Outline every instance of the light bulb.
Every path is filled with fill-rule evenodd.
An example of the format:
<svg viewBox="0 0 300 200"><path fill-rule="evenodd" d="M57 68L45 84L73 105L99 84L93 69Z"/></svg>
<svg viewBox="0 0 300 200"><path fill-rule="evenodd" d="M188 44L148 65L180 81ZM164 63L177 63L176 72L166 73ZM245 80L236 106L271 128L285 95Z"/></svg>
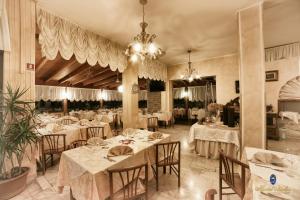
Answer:
<svg viewBox="0 0 300 200"><path fill-rule="evenodd" d="M200 77L200 75L196 75L196 78L199 79Z"/></svg>
<svg viewBox="0 0 300 200"><path fill-rule="evenodd" d="M184 75L180 75L180 78L183 79L184 77Z"/></svg>
<svg viewBox="0 0 300 200"><path fill-rule="evenodd" d="M142 48L142 45L139 43L135 43L133 46L133 50L136 52L141 52Z"/></svg>
<svg viewBox="0 0 300 200"><path fill-rule="evenodd" d="M135 54L133 54L130 59L132 62L136 62L138 60L138 56Z"/></svg>
<svg viewBox="0 0 300 200"><path fill-rule="evenodd" d="M188 78L188 81L191 82L193 81L193 77L192 76Z"/></svg>
<svg viewBox="0 0 300 200"><path fill-rule="evenodd" d="M117 90L118 88L118 92L123 93L124 91L124 87L125 86L122 85L118 86Z"/></svg>
<svg viewBox="0 0 300 200"><path fill-rule="evenodd" d="M154 43L150 43L148 47L148 52L151 54L155 54L157 50L157 48L155 44Z"/></svg>

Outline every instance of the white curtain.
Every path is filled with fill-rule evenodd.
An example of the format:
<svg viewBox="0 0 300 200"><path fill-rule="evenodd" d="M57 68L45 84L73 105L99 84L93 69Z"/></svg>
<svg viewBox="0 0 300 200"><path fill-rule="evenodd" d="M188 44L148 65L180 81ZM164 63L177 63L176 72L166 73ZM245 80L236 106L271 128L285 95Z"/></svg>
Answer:
<svg viewBox="0 0 300 200"><path fill-rule="evenodd" d="M184 87L178 88L174 88L173 91L173 95L174 99L183 99L184 97L188 97L189 101L205 101L205 95L206 87L204 86L196 86L192 87L188 87L188 89L186 92ZM212 87L214 99L216 97L216 86L215 86Z"/></svg>
<svg viewBox="0 0 300 200"><path fill-rule="evenodd" d="M122 93L121 93L116 90L103 90L101 95L103 99L103 100L108 101L122 101Z"/></svg>
<svg viewBox="0 0 300 200"><path fill-rule="evenodd" d="M101 90L99 89L76 88L52 86L37 85L35 86L36 92L36 101L42 100L47 101L47 100L56 101L60 101L66 98L72 101L76 100L77 101L95 101L100 100L101 96Z"/></svg>
<svg viewBox="0 0 300 200"><path fill-rule="evenodd" d="M176 99L184 99L182 98L186 97L187 93L185 92L185 88L183 87L179 88L173 88L173 98Z"/></svg>
<svg viewBox="0 0 300 200"><path fill-rule="evenodd" d="M288 59L288 58L300 56L300 43L298 42L296 43L294 43L280 46L276 47L270 48L265 49L265 61L268 62L269 62L282 59Z"/></svg>
<svg viewBox="0 0 300 200"><path fill-rule="evenodd" d="M143 100L147 100L147 92L148 94L147 90L140 90L139 93L139 101Z"/></svg>
<svg viewBox="0 0 300 200"><path fill-rule="evenodd" d="M100 66L105 67L109 65L112 71L116 71L117 69L121 72L123 72L127 66L127 58L124 52L126 48L99 35L95 34L59 17L53 15L41 9L38 9L37 16L37 23L40 30L39 37L39 42L41 46L42 55L50 60L54 60L58 52L59 52L64 59L68 60L72 57L73 53L79 63L83 63L87 62L90 66L95 66L98 62ZM166 65L156 60L152 60L146 59L139 67L138 73L140 78L150 78L148 79L167 81L167 70Z"/></svg>
<svg viewBox="0 0 300 200"><path fill-rule="evenodd" d="M11 50L10 42L10 38L9 27L7 14L6 9L6 0L0 0L0 50L9 51Z"/></svg>

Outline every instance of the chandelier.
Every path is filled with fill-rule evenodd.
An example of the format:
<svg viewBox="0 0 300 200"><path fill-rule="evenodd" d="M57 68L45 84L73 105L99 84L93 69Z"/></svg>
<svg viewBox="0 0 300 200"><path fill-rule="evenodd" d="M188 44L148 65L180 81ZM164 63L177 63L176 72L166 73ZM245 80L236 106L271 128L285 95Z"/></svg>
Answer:
<svg viewBox="0 0 300 200"><path fill-rule="evenodd" d="M180 77L182 78L180 79L187 80L190 82L191 82L195 79L200 79L200 76L192 66L191 67L192 62L190 60L191 49L190 49L187 51L189 55L189 58L188 67Z"/></svg>
<svg viewBox="0 0 300 200"><path fill-rule="evenodd" d="M142 20L143 20L140 24L142 30L141 33L134 37L134 38L133 42L129 44L125 52L125 54L129 57L132 62L135 62L140 58L142 61L147 57L151 59L156 59L160 56L164 54L164 53L161 48L158 47L154 42L154 40L157 36L154 34L150 34L146 33L146 29L148 25L145 21L144 18L145 16L144 7L147 3L147 0L140 0L140 4L142 5L143 9L143 16Z"/></svg>

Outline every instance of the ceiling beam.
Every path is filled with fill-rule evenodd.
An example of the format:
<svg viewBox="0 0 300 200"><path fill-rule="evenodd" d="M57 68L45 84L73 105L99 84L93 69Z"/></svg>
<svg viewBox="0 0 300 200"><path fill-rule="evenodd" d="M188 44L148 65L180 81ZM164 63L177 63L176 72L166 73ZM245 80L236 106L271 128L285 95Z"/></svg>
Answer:
<svg viewBox="0 0 300 200"><path fill-rule="evenodd" d="M96 83L98 83L98 82L103 80L107 78L112 76L113 74L115 77L116 73L112 71L108 71L104 72L104 73L94 77L95 78L92 78L83 82L84 85L88 85Z"/></svg>
<svg viewBox="0 0 300 200"><path fill-rule="evenodd" d="M89 81L93 80L94 79L98 80L100 79L96 77L101 77L101 75L106 74L104 73L108 72L106 73L111 72L110 68L103 68L99 66L98 65L96 69L94 69L95 71L90 75L92 76L86 76L78 80L76 80L78 81L73 83L76 84L80 82L82 82L84 86L85 85L89 85ZM85 83L88 82L88 84ZM99 69L100 67L100 71Z"/></svg>
<svg viewBox="0 0 300 200"><path fill-rule="evenodd" d="M111 81L108 81L98 86L94 86L96 87L103 88L113 88L117 86L122 84L121 81L118 83L117 83L113 80L109 80Z"/></svg>
<svg viewBox="0 0 300 200"><path fill-rule="evenodd" d="M48 60L46 57L43 57L39 63L36 67L35 73L38 74L40 73L42 68L44 67Z"/></svg>
<svg viewBox="0 0 300 200"><path fill-rule="evenodd" d="M72 57L71 58L68 63L62 66L57 70L50 74L48 76L45 80L45 82L48 82L49 81L58 74L60 73L66 68L70 67L76 63L77 63L77 62L76 58Z"/></svg>
<svg viewBox="0 0 300 200"><path fill-rule="evenodd" d="M79 75L84 73L89 70L87 69L90 67L88 63L86 63L82 65L81 66L70 73L64 77L59 80L60 85L61 84L75 77L75 76L79 76Z"/></svg>
<svg viewBox="0 0 300 200"><path fill-rule="evenodd" d="M96 86L100 86L107 83L115 81L113 82L115 82L117 77L115 76L117 75L113 75L107 78L97 82L92 85Z"/></svg>

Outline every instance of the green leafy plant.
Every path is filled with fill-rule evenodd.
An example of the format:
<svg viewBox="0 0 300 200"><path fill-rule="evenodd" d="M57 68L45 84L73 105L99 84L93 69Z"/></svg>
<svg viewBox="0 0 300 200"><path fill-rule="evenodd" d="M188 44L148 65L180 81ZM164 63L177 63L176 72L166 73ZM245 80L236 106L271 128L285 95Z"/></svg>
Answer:
<svg viewBox="0 0 300 200"><path fill-rule="evenodd" d="M20 88L14 89L9 85L8 85L5 92L1 90L0 97L0 180L3 180L15 177L23 173L25 168L22 168L22 163L25 153L27 147L29 146L32 148L37 143L38 137L34 120L36 113L34 107L34 102L31 102L22 100L27 91L28 90L21 90Z"/></svg>

